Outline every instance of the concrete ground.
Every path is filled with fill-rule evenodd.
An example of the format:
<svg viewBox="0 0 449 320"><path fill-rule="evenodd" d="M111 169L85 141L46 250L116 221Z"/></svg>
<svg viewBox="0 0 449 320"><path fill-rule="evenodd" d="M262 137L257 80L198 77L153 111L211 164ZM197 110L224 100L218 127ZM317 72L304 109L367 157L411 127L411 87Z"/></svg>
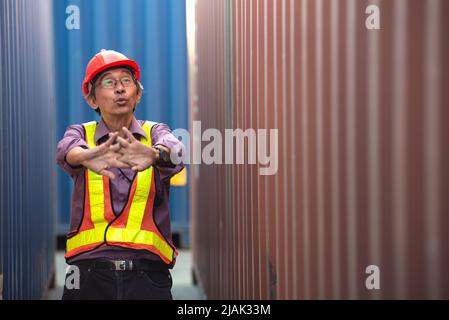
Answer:
<svg viewBox="0 0 449 320"><path fill-rule="evenodd" d="M172 295L175 300L204 300L204 295L202 291L198 286L194 286L193 284L191 268L191 255L190 250L179 250L179 255L175 266L171 271L173 280ZM65 261L63 252L57 252L55 259L56 261L56 288L49 292L49 300L61 300L62 295L67 265Z"/></svg>

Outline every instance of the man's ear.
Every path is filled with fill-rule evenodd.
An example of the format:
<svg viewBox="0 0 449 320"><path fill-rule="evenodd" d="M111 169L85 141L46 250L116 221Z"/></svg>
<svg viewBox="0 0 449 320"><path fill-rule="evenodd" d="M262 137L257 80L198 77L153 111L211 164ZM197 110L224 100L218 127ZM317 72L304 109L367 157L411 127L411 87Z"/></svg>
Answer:
<svg viewBox="0 0 449 320"><path fill-rule="evenodd" d="M98 109L99 108L96 104L95 97L91 96L87 97L85 99L89 106L94 110Z"/></svg>
<svg viewBox="0 0 449 320"><path fill-rule="evenodd" d="M139 90L138 94L137 92L137 101L136 99L137 104L139 104L142 96L142 90Z"/></svg>

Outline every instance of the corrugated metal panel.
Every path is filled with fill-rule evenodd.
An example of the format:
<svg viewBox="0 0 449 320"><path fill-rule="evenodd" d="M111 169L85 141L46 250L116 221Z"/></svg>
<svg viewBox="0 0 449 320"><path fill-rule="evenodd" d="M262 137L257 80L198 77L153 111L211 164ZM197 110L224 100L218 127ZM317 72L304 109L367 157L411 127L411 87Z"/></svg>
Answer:
<svg viewBox="0 0 449 320"><path fill-rule="evenodd" d="M449 97L449 42L445 32L449 27L449 2L442 0L359 0L247 0L190 0L188 4L188 37L190 73L190 120L201 120L202 129L246 128L277 128L279 133L279 165L277 173L271 176L259 176L260 165L192 165L192 227L195 271L209 298L256 299L365 298L449 298L449 279L445 273L449 268L449 199L446 195L449 190L449 134L447 101ZM365 285L369 265L378 266L380 271L380 290L368 290ZM369 30L365 23L369 15L365 12L370 4L380 8L380 30Z"/></svg>
<svg viewBox="0 0 449 320"><path fill-rule="evenodd" d="M54 2L55 55L58 67L57 78L57 117L58 121L57 136L62 137L68 125L91 120L97 116L87 105L82 97L81 86L86 66L92 56L103 48L118 50L138 62L142 70L141 81L144 87L143 98L136 111L137 118L167 123L172 129L187 128L187 64L185 26L185 3L181 0L137 0L131 1L107 0L63 0ZM189 246L188 203L189 187L171 187L171 200L172 228L174 232L181 234L181 240L184 246ZM70 178L58 169L58 188L59 192L58 207L59 234L64 234L68 231L72 186ZM79 7L80 28L70 30L65 27L67 18L66 9L70 4Z"/></svg>
<svg viewBox="0 0 449 320"><path fill-rule="evenodd" d="M56 203L55 192L56 175L54 162L55 152L55 117L53 39L51 25L51 1L7 1L1 0L0 5L0 97L1 101L0 124L0 143L2 150L0 154L1 169L0 178L0 273L3 273L3 299L40 299L49 283L53 268L54 240L54 223Z"/></svg>

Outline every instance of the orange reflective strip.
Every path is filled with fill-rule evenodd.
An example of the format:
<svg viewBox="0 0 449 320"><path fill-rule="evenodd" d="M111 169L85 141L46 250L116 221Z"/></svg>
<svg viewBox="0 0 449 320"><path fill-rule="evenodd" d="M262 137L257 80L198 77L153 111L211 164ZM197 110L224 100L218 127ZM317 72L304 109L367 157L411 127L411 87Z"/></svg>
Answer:
<svg viewBox="0 0 449 320"><path fill-rule="evenodd" d="M109 222L113 221L115 219L115 215L114 215L111 201L110 190L110 184L109 177L105 176L103 176L103 180L104 200L104 218Z"/></svg>
<svg viewBox="0 0 449 320"><path fill-rule="evenodd" d="M170 264L173 260L166 257L154 246L150 245L140 244L131 243L111 242L107 242L113 245L140 250L146 250L151 252L159 256L166 264Z"/></svg>
<svg viewBox="0 0 449 320"><path fill-rule="evenodd" d="M137 177L133 182L131 186L131 189L129 195L128 200L123 209L123 211L120 216L112 225L113 227L120 228L126 228L128 223L129 217L130 208L133 200L136 189L136 187Z"/></svg>
<svg viewBox="0 0 449 320"><path fill-rule="evenodd" d="M145 208L145 212L141 227L142 230L146 230L152 232L154 232L159 238L164 239L164 240L171 248L174 252L173 255L176 257L178 254L176 247L164 236L159 232L159 230L155 224L153 217L153 210L155 194L155 183L153 178L152 180L152 184L150 194Z"/></svg>
<svg viewBox="0 0 449 320"><path fill-rule="evenodd" d="M65 258L69 258L81 253L87 251L91 250L101 245L104 242L97 242L99 243L94 243L78 247L73 249L69 251L65 254Z"/></svg>
<svg viewBox="0 0 449 320"><path fill-rule="evenodd" d="M87 185L88 183L88 178L87 169L85 172L85 191L84 207L84 211L81 226L79 232L95 228L91 218L90 201L89 190Z"/></svg>

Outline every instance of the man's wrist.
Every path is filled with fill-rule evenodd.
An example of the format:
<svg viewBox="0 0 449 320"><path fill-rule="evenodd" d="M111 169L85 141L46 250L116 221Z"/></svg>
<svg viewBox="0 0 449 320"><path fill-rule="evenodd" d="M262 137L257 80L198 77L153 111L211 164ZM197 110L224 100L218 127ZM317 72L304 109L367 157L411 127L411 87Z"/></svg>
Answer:
<svg viewBox="0 0 449 320"><path fill-rule="evenodd" d="M153 147L152 149L154 150L156 155L155 159L155 163L158 163L160 160L160 152L159 148L157 148Z"/></svg>
<svg viewBox="0 0 449 320"><path fill-rule="evenodd" d="M170 159L169 152L167 152L167 149L162 146L158 145L152 147L155 149L157 153L155 164L158 166L169 166L171 163Z"/></svg>

